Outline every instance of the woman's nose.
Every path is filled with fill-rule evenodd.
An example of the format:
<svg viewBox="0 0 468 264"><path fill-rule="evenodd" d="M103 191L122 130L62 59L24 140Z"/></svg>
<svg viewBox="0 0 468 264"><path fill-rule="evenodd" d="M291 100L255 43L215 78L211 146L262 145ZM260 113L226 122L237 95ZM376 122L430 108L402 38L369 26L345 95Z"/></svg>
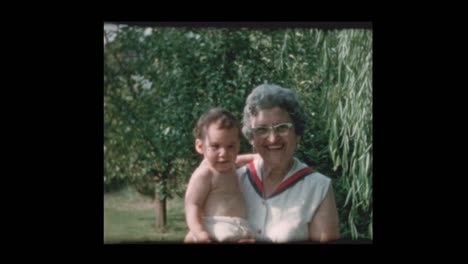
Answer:
<svg viewBox="0 0 468 264"><path fill-rule="evenodd" d="M274 130L272 128L269 132L269 133L267 137L268 142L273 143L277 141L278 136Z"/></svg>

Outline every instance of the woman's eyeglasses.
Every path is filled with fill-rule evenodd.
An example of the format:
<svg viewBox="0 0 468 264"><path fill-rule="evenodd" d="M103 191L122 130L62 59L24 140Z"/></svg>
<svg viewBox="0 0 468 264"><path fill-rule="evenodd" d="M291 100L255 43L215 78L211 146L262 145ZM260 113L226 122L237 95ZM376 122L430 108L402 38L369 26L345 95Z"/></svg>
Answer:
<svg viewBox="0 0 468 264"><path fill-rule="evenodd" d="M283 123L272 126L258 126L253 128L253 132L255 136L262 138L266 138L270 135L270 131L273 130L278 135L283 136L287 136L290 128L293 127L293 123Z"/></svg>

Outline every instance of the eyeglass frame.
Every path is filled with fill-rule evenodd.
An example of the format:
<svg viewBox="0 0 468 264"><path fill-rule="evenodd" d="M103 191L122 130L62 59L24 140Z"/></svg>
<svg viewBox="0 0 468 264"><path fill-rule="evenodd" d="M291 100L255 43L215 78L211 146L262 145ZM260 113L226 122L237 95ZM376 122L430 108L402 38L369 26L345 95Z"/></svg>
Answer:
<svg viewBox="0 0 468 264"><path fill-rule="evenodd" d="M265 125L257 126L252 128L252 134L260 138L267 138L270 134L273 130L276 135L285 136L289 133L289 128L290 130L293 126L294 128L294 124L290 122L284 122L286 123L282 123L270 126L263 126ZM258 135L256 131L261 128L268 129L268 132L263 135ZM286 124L287 128L284 132L281 133L277 131L278 127L282 126Z"/></svg>

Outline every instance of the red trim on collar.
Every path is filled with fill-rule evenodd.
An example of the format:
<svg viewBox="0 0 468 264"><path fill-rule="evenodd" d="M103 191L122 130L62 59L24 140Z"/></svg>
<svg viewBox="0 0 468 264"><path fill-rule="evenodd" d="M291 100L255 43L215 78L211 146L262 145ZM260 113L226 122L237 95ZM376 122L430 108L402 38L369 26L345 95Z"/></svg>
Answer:
<svg viewBox="0 0 468 264"><path fill-rule="evenodd" d="M280 184L270 196L271 197L290 186L300 178L305 175L312 171L312 167L304 167L296 172L285 181ZM251 173L252 178L255 184L260 192L263 193L263 183L259 177L257 173L257 171L255 167L254 161L252 161L247 164Z"/></svg>
<svg viewBox="0 0 468 264"><path fill-rule="evenodd" d="M295 173L291 176L285 181L280 184L275 190L272 194L273 195L277 192L278 192L287 187L297 179L306 174L313 170L312 169L311 167L304 167Z"/></svg>
<svg viewBox="0 0 468 264"><path fill-rule="evenodd" d="M255 167L254 162L253 160L248 163L248 164L250 171L252 175L252 179L253 179L257 187L262 193L263 191L263 184L259 177L258 177L256 168Z"/></svg>

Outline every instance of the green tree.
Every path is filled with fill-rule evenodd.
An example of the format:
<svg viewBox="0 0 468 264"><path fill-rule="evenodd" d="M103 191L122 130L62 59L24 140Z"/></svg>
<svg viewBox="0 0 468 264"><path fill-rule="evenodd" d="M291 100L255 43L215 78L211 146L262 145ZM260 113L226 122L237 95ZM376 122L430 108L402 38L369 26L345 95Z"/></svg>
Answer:
<svg viewBox="0 0 468 264"><path fill-rule="evenodd" d="M220 28L123 27L117 33L105 32L106 43L104 47L104 181L106 189L126 184L136 184L141 191L154 195L158 204L156 212L157 226L162 230L165 224L165 199L174 194L183 194L189 176L200 158L193 148L193 139L191 131L198 117L210 107L219 106L226 108L241 118L245 100L252 89L262 83L275 83L292 89L300 96L308 118L308 125L297 151L298 157L333 179L343 237L357 238L361 237L372 238L372 30L327 30L303 28L270 29ZM251 152L249 144L242 139L241 152Z"/></svg>
<svg viewBox="0 0 468 264"><path fill-rule="evenodd" d="M334 170L340 168L341 174L338 185L340 194L345 194L346 198L340 212L345 220L341 223L348 223L350 232L353 238L373 236L372 230L373 203L372 194L373 190L372 185L373 173L372 169L373 157L372 108L372 32L367 30L346 30L333 33L329 40L331 44L323 50L324 54L324 64L329 70L333 69L333 73L328 75L328 84L323 95L325 99L324 112L327 117L327 132L329 136L329 150L334 166Z"/></svg>
<svg viewBox="0 0 468 264"><path fill-rule="evenodd" d="M143 190L147 189L154 190L156 205L156 227L163 231L166 224L166 199L174 193L174 188L167 188L174 172L181 168L174 166L191 155L192 138L186 136L190 134L190 125L193 119L191 113L193 108L191 96L185 85L181 82L181 72L179 60L176 55L182 52L173 49L183 48L176 44L182 37L179 31L168 29L155 30L150 34L146 34L142 28L125 28L118 32L113 42L108 42L104 49L105 90L104 101L105 133L104 137L105 159L105 180L111 181L116 178L128 178L128 182L141 184ZM147 187L150 182L154 187ZM168 45L158 45L164 42Z"/></svg>

